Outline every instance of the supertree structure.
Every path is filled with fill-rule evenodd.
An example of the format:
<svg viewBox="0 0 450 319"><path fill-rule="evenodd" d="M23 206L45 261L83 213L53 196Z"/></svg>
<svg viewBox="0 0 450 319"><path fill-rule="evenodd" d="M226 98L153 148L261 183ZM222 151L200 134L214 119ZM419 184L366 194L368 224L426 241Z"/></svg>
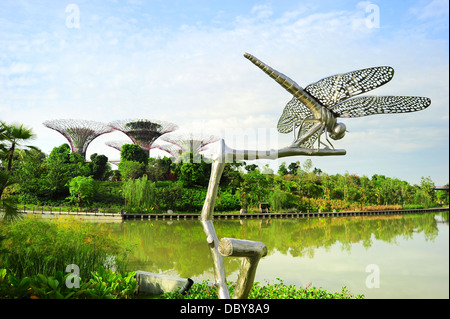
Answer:
<svg viewBox="0 0 450 319"><path fill-rule="evenodd" d="M175 124L162 121L143 119L135 119L133 120L120 120L111 122L108 124L111 128L122 132L128 136L132 141L132 143L141 146L144 150L149 151L156 139L165 134L172 132L179 127Z"/></svg>
<svg viewBox="0 0 450 319"><path fill-rule="evenodd" d="M60 133L67 139L70 145L72 152L79 153L85 158L87 148L92 141L99 136L106 133L112 132L112 128L107 124L100 122L87 120L69 119L59 119L57 120L50 120L43 122L43 125Z"/></svg>
<svg viewBox="0 0 450 319"><path fill-rule="evenodd" d="M123 145L128 144L132 144L133 142L125 140L117 140L113 141L109 141L105 142L106 145L111 147L119 151L121 151Z"/></svg>
<svg viewBox="0 0 450 319"><path fill-rule="evenodd" d="M160 138L164 141L172 144L179 148L178 152L180 155L186 152L191 152L195 154L199 153L207 149L210 144L216 142L220 138L213 135L207 135L197 134L190 132L185 134L176 134L178 135L170 134L166 135Z"/></svg>
<svg viewBox="0 0 450 319"><path fill-rule="evenodd" d="M170 144L165 144L159 145L159 144L154 147L155 148L164 151L168 153L175 159L176 159L182 154L182 150L178 147L176 145Z"/></svg>
<svg viewBox="0 0 450 319"><path fill-rule="evenodd" d="M170 144L158 145L160 144L153 143L150 149L157 149L162 150L168 153L173 157L177 158L181 153L179 148L174 145ZM133 143L133 142L125 140L116 140L114 141L109 141L105 142L106 145L111 147L119 151L121 151L123 145Z"/></svg>

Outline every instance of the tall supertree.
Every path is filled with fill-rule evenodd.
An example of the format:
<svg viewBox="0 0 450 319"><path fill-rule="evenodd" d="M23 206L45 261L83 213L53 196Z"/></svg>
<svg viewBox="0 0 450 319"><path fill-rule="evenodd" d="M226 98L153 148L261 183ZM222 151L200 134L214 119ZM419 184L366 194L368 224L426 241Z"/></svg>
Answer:
<svg viewBox="0 0 450 319"><path fill-rule="evenodd" d="M170 154L174 159L175 160L179 157L180 157L183 152L182 153L182 149L175 145L171 144L165 144L159 145L159 144L154 147L161 150L162 150Z"/></svg>
<svg viewBox="0 0 450 319"><path fill-rule="evenodd" d="M117 140L113 141L109 141L105 142L106 145L111 147L119 151L121 151L123 145L128 144L132 144L133 142L125 140Z"/></svg>
<svg viewBox="0 0 450 319"><path fill-rule="evenodd" d="M133 143L141 146L144 150L149 151L156 139L165 134L175 131L179 127L175 124L162 121L143 119L135 119L133 120L120 120L109 123L109 126L113 129L120 131L127 135L132 141Z"/></svg>
<svg viewBox="0 0 450 319"><path fill-rule="evenodd" d="M181 153L180 154L180 149L174 145L170 144L158 145L160 144L153 143L150 149L157 149L162 150L168 153L173 157L178 157ZM121 151L123 145L133 143L132 141L128 140L116 140L114 141L109 141L105 142L106 145L111 147L119 151Z"/></svg>
<svg viewBox="0 0 450 319"><path fill-rule="evenodd" d="M92 141L99 136L106 133L112 132L112 128L106 124L99 122L86 120L68 119L61 119L57 120L49 120L42 123L49 128L57 131L67 139L74 153L80 153L85 159L87 148Z"/></svg>
<svg viewBox="0 0 450 319"><path fill-rule="evenodd" d="M181 155L182 154L187 152L191 152L195 155L207 149L210 144L215 142L219 140L220 138L213 135L203 135L190 132L183 134L169 134L162 137L161 136L161 140L170 143L178 148L177 154Z"/></svg>

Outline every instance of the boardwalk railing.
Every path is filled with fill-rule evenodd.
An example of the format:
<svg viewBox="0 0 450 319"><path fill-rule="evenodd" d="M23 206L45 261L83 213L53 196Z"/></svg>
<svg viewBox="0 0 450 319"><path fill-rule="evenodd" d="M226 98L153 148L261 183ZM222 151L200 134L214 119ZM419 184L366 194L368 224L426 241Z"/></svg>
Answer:
<svg viewBox="0 0 450 319"><path fill-rule="evenodd" d="M28 205L19 205L19 212L30 214L72 215L93 216L102 216L119 217L125 220L132 219L164 219L175 219L179 220L194 219L200 219L200 213L126 213L124 209L116 208L103 208L87 207L83 208L75 207L61 207ZM213 215L213 219L240 219L293 218L335 217L356 216L390 215L395 214L399 215L419 213L431 213L435 212L448 211L449 207L439 207L441 208L418 209L396 210L351 211L334 212L301 212L279 213L252 213L242 214L218 213Z"/></svg>
<svg viewBox="0 0 450 319"><path fill-rule="evenodd" d="M124 210L117 208L106 208L84 207L83 208L77 207L63 207L61 206L57 207L40 205L42 206L30 205L18 205L18 211L29 214L40 214L63 215L73 215L96 216L114 216L119 217L124 214Z"/></svg>
<svg viewBox="0 0 450 319"><path fill-rule="evenodd" d="M434 213L444 211L449 211L448 206L443 208L418 209L402 210L385 210L363 211L324 212L309 212L301 213L303 212L283 213L260 213L238 214L223 214L217 213L213 215L213 219L265 219L288 218L303 218L326 217L364 216L383 215L390 215L394 214L398 215L424 213ZM175 220L200 219L201 215L198 213L177 213L179 214L172 213L152 214L148 213L144 214L125 214L122 215L123 219L142 219L140 220L149 219Z"/></svg>

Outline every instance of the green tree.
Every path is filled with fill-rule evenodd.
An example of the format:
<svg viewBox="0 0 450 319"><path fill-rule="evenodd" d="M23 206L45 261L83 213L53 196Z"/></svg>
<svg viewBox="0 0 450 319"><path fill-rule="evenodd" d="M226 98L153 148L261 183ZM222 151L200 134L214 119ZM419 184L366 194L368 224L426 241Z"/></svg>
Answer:
<svg viewBox="0 0 450 319"><path fill-rule="evenodd" d="M85 164L85 161L82 155L78 153L72 153L68 144L62 144L61 146L53 148L53 149L48 157L46 162L47 170L47 174L45 180L46 189L50 198L54 200L67 197L69 193L69 187L68 189L69 182L73 177L80 176L88 176L90 172L89 166Z"/></svg>
<svg viewBox="0 0 450 319"><path fill-rule="evenodd" d="M300 163L298 160L297 162L293 162L288 165L288 173L292 175L296 175L300 167Z"/></svg>
<svg viewBox="0 0 450 319"><path fill-rule="evenodd" d="M36 149L36 147L28 145L22 145L22 143L31 140L35 138L35 134L33 133L31 128L27 128L22 125L13 124L11 125L7 125L0 121L0 141L2 145L3 155L2 161L5 160L7 164L7 171L11 171L13 162L14 152L16 148L23 147Z"/></svg>
<svg viewBox="0 0 450 319"><path fill-rule="evenodd" d="M259 170L255 170L249 172L243 176L243 182L238 190L238 194L241 202L241 206L246 209L249 207L258 207L260 202L262 202L266 199L269 192L269 183L265 175L260 173Z"/></svg>
<svg viewBox="0 0 450 319"><path fill-rule="evenodd" d="M134 180L140 178L145 174L146 170L146 165L143 163L135 161L125 161L121 160L119 164L119 169L121 176L122 180L130 180L128 179Z"/></svg>
<svg viewBox="0 0 450 319"><path fill-rule="evenodd" d="M112 174L111 167L109 163L108 164L108 159L109 158L104 155L99 155L95 153L90 156L91 162L89 163L90 173L95 180L101 180L103 181L108 179Z"/></svg>
<svg viewBox="0 0 450 319"><path fill-rule="evenodd" d="M171 172L172 162L171 158L165 157L163 158L149 158L148 169L148 176L150 180L155 181L161 181L168 180Z"/></svg>
<svg viewBox="0 0 450 319"><path fill-rule="evenodd" d="M146 165L148 164L148 158L149 160L148 152L144 150L141 146L134 144L126 144L122 146L120 157L121 155L121 161L133 161L142 163Z"/></svg>
<svg viewBox="0 0 450 319"><path fill-rule="evenodd" d="M210 176L211 168L211 164L206 162L202 158L200 162L185 162L180 165L178 176L178 180L182 183L183 187L187 187L188 188L196 186L205 187L208 185Z"/></svg>
<svg viewBox="0 0 450 319"><path fill-rule="evenodd" d="M226 163L222 175L220 182L220 185L226 188L229 188L232 193L234 194L235 190L239 187L243 179L240 169L245 165L245 162L239 162L233 161L233 163Z"/></svg>
<svg viewBox="0 0 450 319"><path fill-rule="evenodd" d="M142 178L136 179L129 179L123 183L123 191L125 198L126 207L131 211L146 212L152 211L156 204L156 188L155 183L147 180L147 176L145 174Z"/></svg>
<svg viewBox="0 0 450 319"><path fill-rule="evenodd" d="M278 175L283 176L287 175L289 173L287 168L286 167L286 162L282 162L282 163L279 167L278 171Z"/></svg>
<svg viewBox="0 0 450 319"><path fill-rule="evenodd" d="M435 185L433 181L432 181L430 177L421 177L421 181L420 186L428 196L432 202L435 198Z"/></svg>
<svg viewBox="0 0 450 319"><path fill-rule="evenodd" d="M18 216L18 213L15 199L9 196L4 196L4 192L6 188L15 184L12 174L13 162L15 150L19 148L24 147L31 149L37 149L33 146L25 146L21 144L24 142L32 139L36 136L32 133L32 129L26 128L22 125L8 125L4 122L0 122L0 211L3 211L5 220L13 219Z"/></svg>
<svg viewBox="0 0 450 319"><path fill-rule="evenodd" d="M46 161L47 157L44 153L38 150L31 150L25 153L25 155L18 165L14 172L15 178L19 185L18 190L18 199L20 203L31 204L37 204L48 197L47 180L46 182L47 170L47 165Z"/></svg>
<svg viewBox="0 0 450 319"><path fill-rule="evenodd" d="M9 173L5 170L0 170L0 212L3 212L3 220L8 221L13 220L19 216L19 214L15 200L13 198L6 196L2 196L3 190L7 187L13 185L11 181Z"/></svg>
<svg viewBox="0 0 450 319"><path fill-rule="evenodd" d="M72 179L69 183L69 191L71 196L69 198L71 202L76 202L79 207L82 207L83 204L90 204L94 196L95 192L95 185L94 181L91 176L87 177L83 176L77 176Z"/></svg>
<svg viewBox="0 0 450 319"><path fill-rule="evenodd" d="M306 173L310 173L313 167L313 164L311 159L306 159L304 163L303 164L303 169Z"/></svg>
<svg viewBox="0 0 450 319"><path fill-rule="evenodd" d="M256 164L248 164L250 165L245 165L245 169L249 172L254 171L258 168L258 165Z"/></svg>
<svg viewBox="0 0 450 319"><path fill-rule="evenodd" d="M436 198L439 204L444 205L448 205L449 203L449 194L447 189L447 191L443 190L438 190L436 193ZM447 186L448 188L448 185Z"/></svg>

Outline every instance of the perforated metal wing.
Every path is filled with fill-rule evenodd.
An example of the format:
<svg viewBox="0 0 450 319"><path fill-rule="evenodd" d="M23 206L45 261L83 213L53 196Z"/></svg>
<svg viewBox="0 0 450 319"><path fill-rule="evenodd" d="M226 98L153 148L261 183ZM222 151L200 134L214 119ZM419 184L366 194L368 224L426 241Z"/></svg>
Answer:
<svg viewBox="0 0 450 319"><path fill-rule="evenodd" d="M322 133L321 131L317 131L307 139L303 141L297 146L302 147L303 147L311 149L314 148L314 144L318 138ZM308 122L304 122L300 129L298 136L302 136L308 132L314 125L314 123Z"/></svg>
<svg viewBox="0 0 450 319"><path fill-rule="evenodd" d="M307 119L312 119L314 118L313 114L308 107L305 106L301 101L294 97L286 105L280 118L278 123L277 128L280 133L290 133L294 129L294 123L296 128L300 127L298 135L301 136L311 129L314 124L309 122L303 122ZM304 141L301 146L308 148L313 148L313 144L318 139L319 133L317 132L311 136L308 140Z"/></svg>
<svg viewBox="0 0 450 319"><path fill-rule="evenodd" d="M309 108L304 105L301 101L294 97L286 104L286 105L280 118L278 122L277 129L281 133L290 133L293 129L294 123L296 127L299 127L305 119L313 118L313 115Z"/></svg>
<svg viewBox="0 0 450 319"><path fill-rule="evenodd" d="M359 97L346 100L338 104L333 108L333 112L339 117L353 118L378 114L405 113L419 111L428 107L431 103L431 99L424 97L402 96L366 96L362 97Z"/></svg>
<svg viewBox="0 0 450 319"><path fill-rule="evenodd" d="M378 66L354 71L343 74L334 75L320 80L305 87L305 91L317 99L317 101L327 108L332 109L334 105L353 96L367 92L383 85L390 81L393 77L394 73L394 68L387 66Z"/></svg>

